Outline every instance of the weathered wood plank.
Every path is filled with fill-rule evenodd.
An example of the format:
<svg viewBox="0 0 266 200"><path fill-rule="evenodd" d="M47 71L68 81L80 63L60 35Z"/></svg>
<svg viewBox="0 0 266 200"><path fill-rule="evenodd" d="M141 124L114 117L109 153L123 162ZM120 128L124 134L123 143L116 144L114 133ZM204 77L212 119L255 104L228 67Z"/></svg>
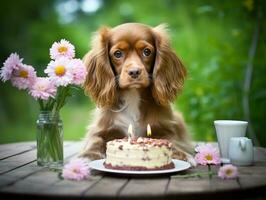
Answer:
<svg viewBox="0 0 266 200"><path fill-rule="evenodd" d="M257 165L253 165L251 166L238 166L239 175L242 176L264 176L266 180L266 168L265 164L264 166Z"/></svg>
<svg viewBox="0 0 266 200"><path fill-rule="evenodd" d="M19 168L17 168L14 170L8 172L0 176L0 188L1 188L8 185L14 184L15 182L25 178L35 173L44 169L44 167L37 166L37 162L35 161ZM75 155L79 151L80 147L80 142L70 143L68 141L67 145L64 146L64 156L66 160Z"/></svg>
<svg viewBox="0 0 266 200"><path fill-rule="evenodd" d="M0 176L0 180L1 184L0 183L0 188L2 188L8 185L10 185L23 178L30 175L31 174L42 169L42 167L37 166L37 162L36 161L31 163L16 169Z"/></svg>
<svg viewBox="0 0 266 200"><path fill-rule="evenodd" d="M102 176L92 176L94 177L90 177L88 180L84 180L80 182L65 180L61 180L57 182L42 190L43 191L39 194L45 195L64 196L81 196L91 187L102 179Z"/></svg>
<svg viewBox="0 0 266 200"><path fill-rule="evenodd" d="M36 149L36 142L31 141L29 142L20 142L16 143L2 144L0 146L0 161L9 157L15 156L19 154L22 154L26 152L31 150ZM65 144L63 145L67 145L73 142L70 141L67 141L63 143Z"/></svg>
<svg viewBox="0 0 266 200"><path fill-rule="evenodd" d="M254 166L238 167L240 176L239 183L235 180L222 180L215 175L210 181L208 176L201 178L196 177L190 178L175 177L170 178L166 176L162 177L145 177L139 178L115 177L106 176L102 177L103 173L93 173L90 179L84 181L78 182L63 180L59 179L58 174L45 168L36 166L35 160L24 165L17 165L16 158L20 158L20 156L29 153L27 152L19 153L4 160L0 161L0 171L2 161L8 160L12 166L16 165L18 166L4 173L0 178L0 184L1 192L8 192L22 194L30 194L43 195L53 197L76 197L91 198L95 197L104 198L112 198L117 197L122 198L126 198L130 197L143 199L145 197L149 197L156 198L163 197L176 199L178 197L188 197L192 198L204 195L209 195L206 197L212 197L227 196L234 191L238 191L237 194L239 194L240 189L266 188L266 180L265 176L266 172L266 163L265 158L266 154L260 149L254 150L256 162ZM65 148L65 157L74 157L82 146L79 142L72 144ZM190 169L184 172L178 173L179 175L197 172L207 172L208 168L205 166L197 166L199 167ZM219 166L213 166L212 170L217 172ZM27 155L26 158L34 155Z"/></svg>
<svg viewBox="0 0 266 200"><path fill-rule="evenodd" d="M238 199L233 197L235 197L239 196L237 192L237 194L233 193L240 188L236 180L222 180L216 176L213 176L211 180L207 177L180 178L176 179L171 178L171 181L168 187L168 189L166 193L166 199L221 199Z"/></svg>
<svg viewBox="0 0 266 200"><path fill-rule="evenodd" d="M61 180L58 173L51 171L46 168L40 170L23 178L23 179L17 181L12 185L1 189L1 191L6 192L29 194L48 195L64 195L62 194L68 195L72 193L72 195L81 195L81 193L96 182L101 178L101 176L93 177L88 180L84 181L78 183L73 181ZM73 156L73 151L75 156L79 151L82 145L80 143L76 143L70 146L68 150ZM35 186L29 187L32 183Z"/></svg>
<svg viewBox="0 0 266 200"><path fill-rule="evenodd" d="M35 147L34 149L24 152L23 153L12 156L0 161L0 175L1 175L15 169L28 164L35 161L36 159L36 157L37 151ZM70 144L71 143L67 142L63 144L66 146ZM28 144L31 145L31 143Z"/></svg>
<svg viewBox="0 0 266 200"><path fill-rule="evenodd" d="M242 167L238 167L239 175L239 181L241 188L260 187L265 187L266 190L266 170L265 163L263 166L259 165L248 166Z"/></svg>
<svg viewBox="0 0 266 200"><path fill-rule="evenodd" d="M32 141L29 141L25 142L20 142L14 143L0 144L0 151L11 150L18 146L36 146L36 142Z"/></svg>
<svg viewBox="0 0 266 200"><path fill-rule="evenodd" d="M266 180L265 176L240 176L239 179L240 187L243 189L252 188L256 189L254 188L264 188L264 192L265 192L266 186Z"/></svg>
<svg viewBox="0 0 266 200"><path fill-rule="evenodd" d="M17 177L12 176L8 176L4 175L5 176L0 176L0 188L4 187L5 186L14 182L16 182L17 178Z"/></svg>
<svg viewBox="0 0 266 200"><path fill-rule="evenodd" d="M176 176L172 176L169 183L166 193L168 195L172 195L177 193L181 195L184 195L188 193L199 193L205 191L210 191L210 184L209 180L208 175L203 176L202 178L196 177L186 177L188 178L182 177L177 177L180 175L187 175L197 173L204 173L208 172L208 168L205 166L198 165L198 166L177 174Z"/></svg>
<svg viewBox="0 0 266 200"><path fill-rule="evenodd" d="M9 157L26 152L27 151L31 150L36 148L36 146L35 142L21 142L17 143L5 144L0 145L0 160L2 160Z"/></svg>
<svg viewBox="0 0 266 200"><path fill-rule="evenodd" d="M163 196L165 193L165 191L169 181L169 177L165 177L161 178L152 178L134 179L130 179L129 181L123 189L122 187L122 189L118 195L120 196L118 197L126 197L130 196L132 197L145 196L154 197L159 196Z"/></svg>
<svg viewBox="0 0 266 200"><path fill-rule="evenodd" d="M238 183L236 179L233 179L223 180L220 178L216 176L213 176L211 180L210 181L210 190L215 191L219 191L223 190L224 191L240 189L240 185Z"/></svg>
<svg viewBox="0 0 266 200"><path fill-rule="evenodd" d="M113 177L105 176L96 184L84 193L83 196L90 197L101 197L112 196L114 197L118 195L123 186L128 183L128 179L124 177L121 178L117 177ZM104 187L104 191L103 193L103 189Z"/></svg>
<svg viewBox="0 0 266 200"><path fill-rule="evenodd" d="M10 157L6 159L2 160L1 159L0 166L0 175L1 175L9 171L22 166L30 163L36 160L36 149L33 149L33 150L25 152L26 153L15 155L17 156Z"/></svg>
<svg viewBox="0 0 266 200"><path fill-rule="evenodd" d="M177 194L183 195L189 193L196 193L207 192L211 190L210 187L210 183L208 178L204 177L205 178L192 177L190 178L171 178L170 182L167 189L166 194Z"/></svg>

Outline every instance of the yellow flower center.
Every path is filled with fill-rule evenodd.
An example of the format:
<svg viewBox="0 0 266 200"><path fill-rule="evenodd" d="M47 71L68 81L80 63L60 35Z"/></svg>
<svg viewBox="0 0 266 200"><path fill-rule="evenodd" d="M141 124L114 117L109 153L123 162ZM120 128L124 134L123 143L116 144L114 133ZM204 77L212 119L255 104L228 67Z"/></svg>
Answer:
<svg viewBox="0 0 266 200"><path fill-rule="evenodd" d="M28 72L24 70L20 70L22 71L19 71L19 77L26 78L28 78Z"/></svg>
<svg viewBox="0 0 266 200"><path fill-rule="evenodd" d="M60 65L58 66L56 66L55 69L55 74L58 76L63 76L64 75L66 71L64 66Z"/></svg>
<svg viewBox="0 0 266 200"><path fill-rule="evenodd" d="M67 47L63 46L60 46L58 49L59 54L60 53L64 53L67 52L68 48L67 50Z"/></svg>
<svg viewBox="0 0 266 200"><path fill-rule="evenodd" d="M208 154L205 156L205 159L209 161L213 160L213 159L212 155Z"/></svg>
<svg viewBox="0 0 266 200"><path fill-rule="evenodd" d="M45 86L43 85L38 85L37 87L39 91L44 91L45 90Z"/></svg>
<svg viewBox="0 0 266 200"><path fill-rule="evenodd" d="M79 173L80 171L80 169L78 168L74 168L71 170L75 173Z"/></svg>
<svg viewBox="0 0 266 200"><path fill-rule="evenodd" d="M227 169L225 172L227 176L228 176L232 175L233 171L231 169Z"/></svg>

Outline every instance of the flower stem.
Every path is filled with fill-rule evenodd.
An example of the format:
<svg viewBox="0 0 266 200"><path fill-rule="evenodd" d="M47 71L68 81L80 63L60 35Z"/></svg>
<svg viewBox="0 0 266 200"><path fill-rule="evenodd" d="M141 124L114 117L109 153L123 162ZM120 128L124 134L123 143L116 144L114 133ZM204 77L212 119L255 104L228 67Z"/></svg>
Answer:
<svg viewBox="0 0 266 200"><path fill-rule="evenodd" d="M55 112L59 112L59 110L63 107L66 102L66 99L69 95L70 97L69 89L70 91L70 87L69 85L67 86L62 88L62 87L58 89L60 90L57 98L58 102L57 100L55 107Z"/></svg>
<svg viewBox="0 0 266 200"><path fill-rule="evenodd" d="M209 176L215 174L211 171L207 172L195 173L190 174L178 175L171 176L171 178L183 178L198 177L202 177L206 175L208 175Z"/></svg>
<svg viewBox="0 0 266 200"><path fill-rule="evenodd" d="M212 175L213 175L211 170L211 166L212 165L208 164L208 169L209 175L209 179L212 179Z"/></svg>
<svg viewBox="0 0 266 200"><path fill-rule="evenodd" d="M43 100L39 99L38 98L38 102L40 106L40 110L45 110Z"/></svg>

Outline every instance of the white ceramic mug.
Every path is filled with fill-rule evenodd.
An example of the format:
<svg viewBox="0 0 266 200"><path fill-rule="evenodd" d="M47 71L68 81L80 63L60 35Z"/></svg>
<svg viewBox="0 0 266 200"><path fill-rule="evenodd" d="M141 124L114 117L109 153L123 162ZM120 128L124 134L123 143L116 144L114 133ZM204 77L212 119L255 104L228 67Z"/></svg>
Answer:
<svg viewBox="0 0 266 200"><path fill-rule="evenodd" d="M215 128L218 141L219 149L222 162L226 163L230 162L229 159L228 151L229 143L231 137L244 137L245 135L248 123L249 122L244 121L228 120L218 120L214 121Z"/></svg>
<svg viewBox="0 0 266 200"><path fill-rule="evenodd" d="M232 164L241 166L252 165L253 163L253 154L254 156L253 149L253 145L251 140L245 137L233 137L230 139L229 148L229 157Z"/></svg>

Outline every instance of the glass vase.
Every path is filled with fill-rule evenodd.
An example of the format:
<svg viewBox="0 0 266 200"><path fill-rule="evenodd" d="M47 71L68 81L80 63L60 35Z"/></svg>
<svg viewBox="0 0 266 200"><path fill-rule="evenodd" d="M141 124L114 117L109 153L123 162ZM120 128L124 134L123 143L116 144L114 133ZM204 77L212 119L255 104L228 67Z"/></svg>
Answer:
<svg viewBox="0 0 266 200"><path fill-rule="evenodd" d="M61 169L63 165L63 124L61 119L59 113L54 113L50 111L41 111L38 117L37 124L37 164L40 166L46 166L50 168L57 169Z"/></svg>

